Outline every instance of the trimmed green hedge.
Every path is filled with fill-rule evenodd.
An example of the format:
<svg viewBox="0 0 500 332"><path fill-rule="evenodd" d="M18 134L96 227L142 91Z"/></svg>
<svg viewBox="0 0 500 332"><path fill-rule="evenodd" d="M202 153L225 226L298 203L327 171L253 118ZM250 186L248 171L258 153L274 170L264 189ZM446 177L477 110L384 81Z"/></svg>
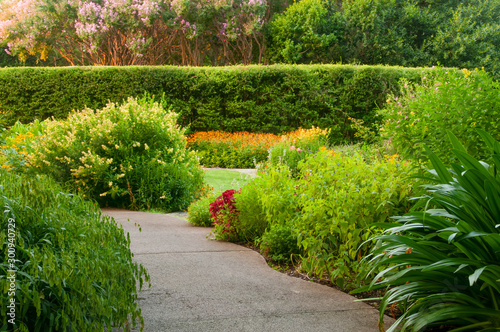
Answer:
<svg viewBox="0 0 500 332"><path fill-rule="evenodd" d="M93 109L100 109L109 101L118 102L130 96L139 96L145 94L164 95L168 105L181 114L179 121L182 126L190 125L190 132L213 130L263 132L275 133L315 125L323 128L334 127L338 134L348 138L353 134L347 123L346 115L363 120L368 124L374 121L374 110L385 102L387 93L397 93L399 79L405 78L411 81L419 81L422 72L428 69L376 66L328 65L274 65L270 66L201 67L153 67L149 66L113 67L6 68L0 69L0 111L4 111L9 125L18 120L24 123L49 117L63 118L73 109L82 109L86 106Z"/></svg>

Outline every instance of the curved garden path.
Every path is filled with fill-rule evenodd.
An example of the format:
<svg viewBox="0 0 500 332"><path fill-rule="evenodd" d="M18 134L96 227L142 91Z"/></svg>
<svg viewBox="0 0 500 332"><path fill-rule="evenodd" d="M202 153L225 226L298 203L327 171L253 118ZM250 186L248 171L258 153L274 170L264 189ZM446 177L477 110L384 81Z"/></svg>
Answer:
<svg viewBox="0 0 500 332"><path fill-rule="evenodd" d="M262 256L253 250L230 243L206 239L211 229L192 226L185 220L169 215L111 209L103 209L104 213L113 217L130 233L132 250L136 260L145 266L151 275L151 288L143 290L139 295L139 302L145 322L144 331L309 331L347 331L351 332L378 331L378 311L365 303L354 302L355 298L332 288L285 275L270 268ZM386 327L394 321L386 317ZM136 223L143 229L140 233Z"/></svg>

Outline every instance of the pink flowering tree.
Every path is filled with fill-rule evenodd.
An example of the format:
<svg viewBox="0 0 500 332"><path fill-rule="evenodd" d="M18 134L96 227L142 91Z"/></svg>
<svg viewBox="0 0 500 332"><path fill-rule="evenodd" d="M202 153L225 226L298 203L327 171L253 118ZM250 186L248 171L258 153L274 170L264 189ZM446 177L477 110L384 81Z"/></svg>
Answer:
<svg viewBox="0 0 500 332"><path fill-rule="evenodd" d="M264 42L263 27L270 15L267 0L192 0L188 1L178 0L172 0L170 7L173 17L170 23L178 33L177 44L173 47L178 49L181 58L179 62L184 65L201 65L208 62L213 65L242 63L247 64L251 63L253 54L253 47L257 44L258 54L256 62L262 62L264 51Z"/></svg>
<svg viewBox="0 0 500 332"><path fill-rule="evenodd" d="M220 29L218 35L223 47L225 58L231 63L236 63L236 58L240 58L242 63L247 64L251 63L255 44L258 48L258 63L261 63L265 48L263 32L262 27L267 20L269 11L268 9L267 0L242 0L239 4L233 5L231 9L225 13L224 18L219 24Z"/></svg>
<svg viewBox="0 0 500 332"><path fill-rule="evenodd" d="M270 17L267 0L2 0L0 4L0 45L5 45L7 53L18 56L23 61L30 55L34 55L45 61L51 52L63 58L71 65L99 65L172 64L187 65L251 63L256 53L256 62L262 62L264 47L263 25Z"/></svg>

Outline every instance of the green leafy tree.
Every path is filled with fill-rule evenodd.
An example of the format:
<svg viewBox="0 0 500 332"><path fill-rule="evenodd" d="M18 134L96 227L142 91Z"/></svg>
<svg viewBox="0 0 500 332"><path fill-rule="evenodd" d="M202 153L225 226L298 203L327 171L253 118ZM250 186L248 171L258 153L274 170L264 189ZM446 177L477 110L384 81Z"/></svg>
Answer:
<svg viewBox="0 0 500 332"><path fill-rule="evenodd" d="M270 49L269 51L272 61L290 63L329 62L340 59L330 59L329 54L331 49L335 48L342 33L342 26L339 12L333 11L330 3L326 0L302 0L291 5L284 13L277 15L271 24L270 23L268 42Z"/></svg>
<svg viewBox="0 0 500 332"><path fill-rule="evenodd" d="M462 67L471 69L483 67L494 74L498 74L500 70L500 65L498 61L500 57L500 22L496 18L500 17L500 3L496 1L483 0L460 4L457 8L450 10L449 18L437 29L434 38L430 39L424 44L424 48L430 55L428 63L440 63L446 66Z"/></svg>

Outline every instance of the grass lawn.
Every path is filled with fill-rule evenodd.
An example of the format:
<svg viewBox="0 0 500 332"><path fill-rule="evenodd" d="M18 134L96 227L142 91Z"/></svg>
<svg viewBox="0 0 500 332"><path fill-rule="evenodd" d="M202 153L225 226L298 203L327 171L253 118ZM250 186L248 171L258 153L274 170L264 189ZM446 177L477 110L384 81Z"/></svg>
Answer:
<svg viewBox="0 0 500 332"><path fill-rule="evenodd" d="M205 170L205 180L207 184L214 188L215 194L219 195L226 190L233 189L239 190L244 184L248 183L251 179L250 175L230 170L218 169L216 170Z"/></svg>

